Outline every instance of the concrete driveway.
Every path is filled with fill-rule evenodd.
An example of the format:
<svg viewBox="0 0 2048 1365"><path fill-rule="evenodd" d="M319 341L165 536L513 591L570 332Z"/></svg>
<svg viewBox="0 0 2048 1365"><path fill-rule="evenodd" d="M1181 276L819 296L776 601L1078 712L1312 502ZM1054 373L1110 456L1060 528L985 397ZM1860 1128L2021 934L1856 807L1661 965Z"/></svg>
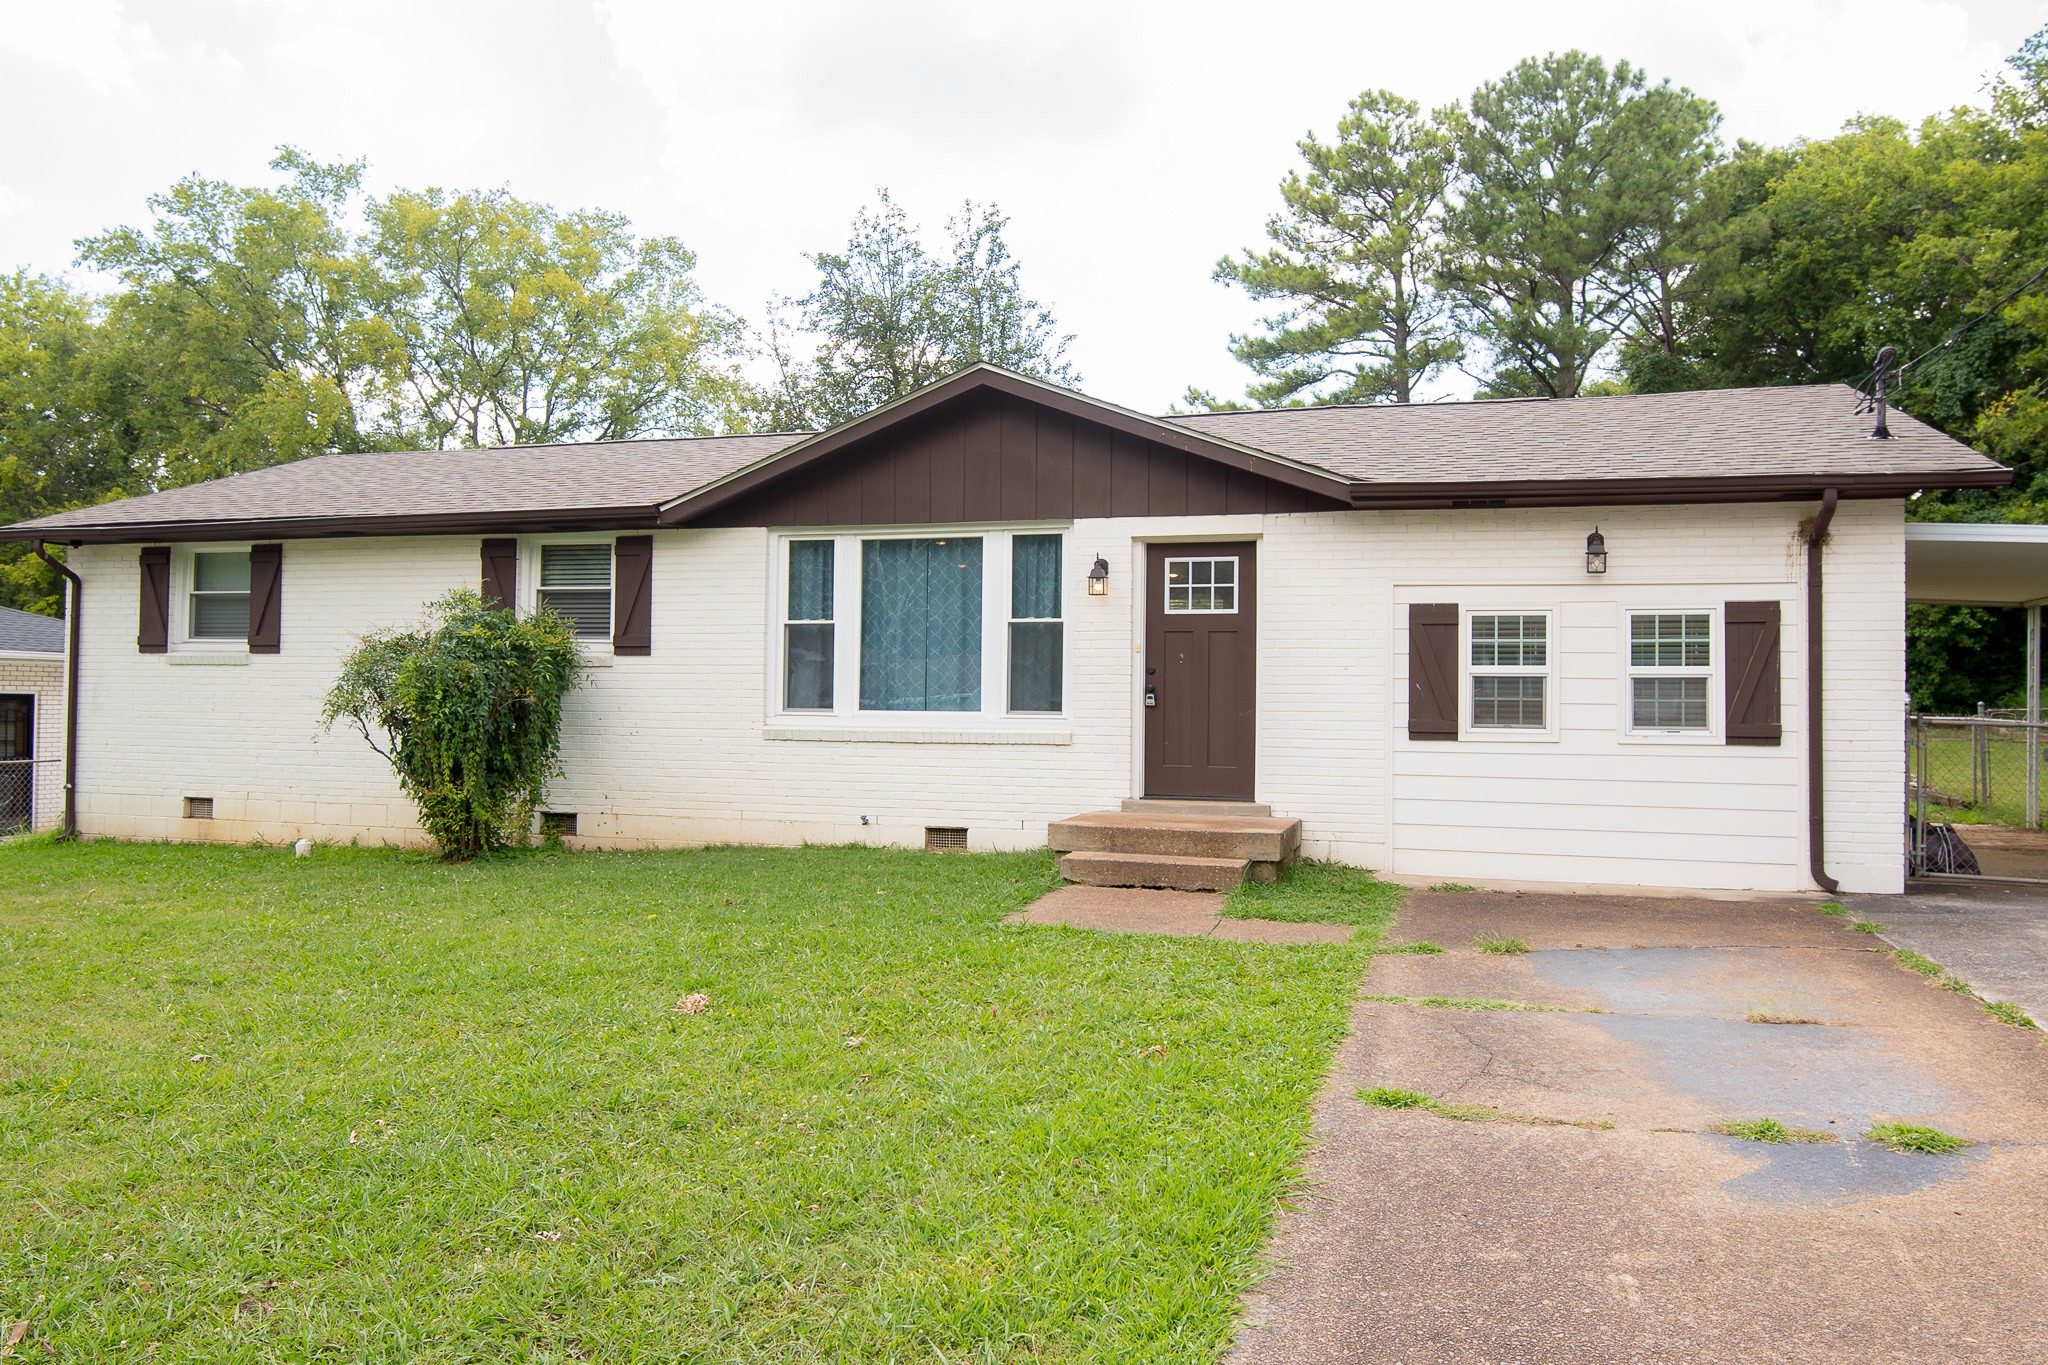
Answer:
<svg viewBox="0 0 2048 1365"><path fill-rule="evenodd" d="M1309 1187L1280 1221L1274 1268L1250 1303L1233 1362L1481 1362L2048 1361L2048 1045L1890 962L1880 943L1803 903L1414 893L1388 941L1433 940L1449 952L1377 957L1365 990L1401 1001L1362 1000L1319 1105ZM1929 1124L1977 1144L1950 1156L1896 1154L1859 1136L1878 1119ZM1718 1121L1761 1117L1826 1133L1839 1141L1769 1146L1708 1132ZM1498 1117L1455 1119L1428 1110L1376 1108L1356 1097L1372 1087L1404 1087L1450 1106L1488 1106ZM1511 1001L1543 1009L1480 1011L1414 1003L1427 997ZM1526 956L1474 952L1480 934L1525 939Z"/></svg>
<svg viewBox="0 0 2048 1365"><path fill-rule="evenodd" d="M1931 878L1912 881L1905 896L1847 898L1847 904L1860 916L1885 924L1884 938L1895 946L1914 949L1963 979L1987 999L2011 1001L2027 1011L2037 1022L2048 1028L2048 886L1964 878Z"/></svg>

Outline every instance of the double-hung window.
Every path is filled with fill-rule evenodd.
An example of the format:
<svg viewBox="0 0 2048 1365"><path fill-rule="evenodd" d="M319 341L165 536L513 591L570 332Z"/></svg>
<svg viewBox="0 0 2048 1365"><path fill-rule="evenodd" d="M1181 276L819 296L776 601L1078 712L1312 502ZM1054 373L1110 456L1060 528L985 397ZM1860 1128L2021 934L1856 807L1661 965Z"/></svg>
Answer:
<svg viewBox="0 0 2048 1365"><path fill-rule="evenodd" d="M1548 614L1516 613L1512 614L1474 614L1469 617L1467 651L1470 706L1469 728L1478 731L1542 731L1549 727L1550 621Z"/></svg>
<svg viewBox="0 0 2048 1365"><path fill-rule="evenodd" d="M610 640L612 633L613 589L613 545L608 542L541 545L536 594L538 605L548 608L567 621L578 639Z"/></svg>
<svg viewBox="0 0 2048 1365"><path fill-rule="evenodd" d="M235 551L198 551L192 555L192 581L189 597L188 637L194 640L246 640L250 631L251 555L247 549Z"/></svg>
<svg viewBox="0 0 2048 1365"><path fill-rule="evenodd" d="M835 668L834 581L835 542L828 540L799 540L790 542L784 632L784 708L791 710L832 710L834 697L833 676Z"/></svg>
<svg viewBox="0 0 2048 1365"><path fill-rule="evenodd" d="M1629 642L1630 728L1634 731L1688 732L1705 733L1711 729L1710 695L1713 666L1713 632L1711 612L1646 612L1630 614Z"/></svg>
<svg viewBox="0 0 2048 1365"><path fill-rule="evenodd" d="M1008 634L1009 656L1009 710L1021 713L1055 713L1062 710L1064 645L1060 585L1062 536L1056 534L1014 536L1012 540L1011 613Z"/></svg>
<svg viewBox="0 0 2048 1365"><path fill-rule="evenodd" d="M990 717L1056 715L1064 706L1063 536L1056 532L983 530L969 534L794 536L782 541L782 580L777 589L781 629L777 681L781 711L843 714L960 713Z"/></svg>

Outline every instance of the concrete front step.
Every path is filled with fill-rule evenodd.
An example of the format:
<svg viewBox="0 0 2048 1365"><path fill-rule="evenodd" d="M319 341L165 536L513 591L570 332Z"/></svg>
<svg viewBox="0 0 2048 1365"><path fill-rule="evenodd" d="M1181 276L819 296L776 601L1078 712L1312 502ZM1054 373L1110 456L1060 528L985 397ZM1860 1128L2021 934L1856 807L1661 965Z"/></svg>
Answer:
<svg viewBox="0 0 2048 1365"><path fill-rule="evenodd" d="M1187 891L1230 891L1247 879L1253 865L1243 859L1133 854L1090 851L1064 852L1057 861L1060 875L1069 881L1091 886L1160 888Z"/></svg>
<svg viewBox="0 0 2048 1365"><path fill-rule="evenodd" d="M1048 824L1048 842L1055 851L1157 855L1286 863L1298 855L1302 823L1296 820L1261 817L1238 817L1102 811L1081 814Z"/></svg>
<svg viewBox="0 0 2048 1365"><path fill-rule="evenodd" d="M1188 799L1125 798L1121 804L1122 811L1130 813L1175 814L1226 817L1272 817L1272 807L1265 803Z"/></svg>

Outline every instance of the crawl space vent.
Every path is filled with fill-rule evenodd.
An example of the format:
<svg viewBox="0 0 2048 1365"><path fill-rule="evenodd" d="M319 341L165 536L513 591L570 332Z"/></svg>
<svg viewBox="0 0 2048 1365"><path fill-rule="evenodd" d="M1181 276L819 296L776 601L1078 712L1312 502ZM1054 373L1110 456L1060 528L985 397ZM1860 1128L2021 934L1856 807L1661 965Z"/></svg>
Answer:
<svg viewBox="0 0 2048 1365"><path fill-rule="evenodd" d="M195 797L189 796L184 799L184 818L190 819L211 820L214 815L214 803L212 797Z"/></svg>
<svg viewBox="0 0 2048 1365"><path fill-rule="evenodd" d="M925 827L925 848L930 851L947 850L965 850L968 846L968 830L963 827Z"/></svg>
<svg viewBox="0 0 2048 1365"><path fill-rule="evenodd" d="M577 836L578 816L573 812L542 812L540 816L540 827L543 837L556 839Z"/></svg>

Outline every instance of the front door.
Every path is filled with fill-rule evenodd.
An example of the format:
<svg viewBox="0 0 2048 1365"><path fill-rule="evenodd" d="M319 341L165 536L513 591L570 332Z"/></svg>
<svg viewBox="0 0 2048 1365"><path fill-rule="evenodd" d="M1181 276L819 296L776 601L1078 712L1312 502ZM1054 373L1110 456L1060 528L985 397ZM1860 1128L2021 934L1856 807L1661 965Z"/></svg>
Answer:
<svg viewBox="0 0 2048 1365"><path fill-rule="evenodd" d="M1145 671L1145 794L1149 797L1248 800L1254 796L1256 629L1256 545L1253 541L1203 544L1153 544L1148 555Z"/></svg>

